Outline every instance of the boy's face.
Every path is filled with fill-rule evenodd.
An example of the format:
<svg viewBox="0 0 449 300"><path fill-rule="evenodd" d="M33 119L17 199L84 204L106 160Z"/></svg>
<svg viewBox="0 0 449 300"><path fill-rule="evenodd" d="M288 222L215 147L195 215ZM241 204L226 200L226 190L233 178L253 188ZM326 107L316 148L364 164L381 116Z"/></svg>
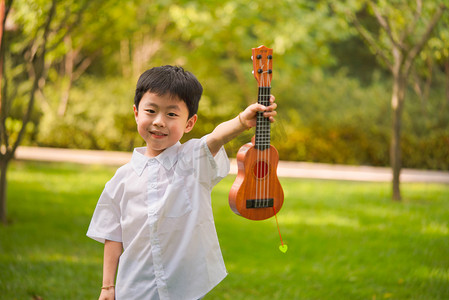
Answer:
<svg viewBox="0 0 449 300"><path fill-rule="evenodd" d="M137 124L138 132L145 141L147 145L147 149L145 155L150 157L154 157L158 155L167 148L175 144L180 140L184 133L191 131L197 119L197 114L188 119L189 112L185 102L176 97L173 97L169 94L161 96L147 91L142 98L138 108L134 105L134 113Z"/></svg>

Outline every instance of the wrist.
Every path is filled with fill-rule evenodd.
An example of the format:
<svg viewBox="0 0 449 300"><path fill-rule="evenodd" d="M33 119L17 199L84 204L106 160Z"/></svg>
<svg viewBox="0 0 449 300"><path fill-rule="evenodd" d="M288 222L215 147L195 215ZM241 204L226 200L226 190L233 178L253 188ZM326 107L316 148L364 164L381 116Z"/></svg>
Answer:
<svg viewBox="0 0 449 300"><path fill-rule="evenodd" d="M115 287L115 285L104 285L100 288L103 290L108 290L116 288Z"/></svg>
<svg viewBox="0 0 449 300"><path fill-rule="evenodd" d="M103 288L105 286L114 286L115 284L115 282L112 278L111 280L107 279L109 280L104 280L103 279L102 284Z"/></svg>
<svg viewBox="0 0 449 300"><path fill-rule="evenodd" d="M238 114L238 119L243 129L244 127L244 130L248 130L252 127L247 125L243 122L241 115L241 113Z"/></svg>

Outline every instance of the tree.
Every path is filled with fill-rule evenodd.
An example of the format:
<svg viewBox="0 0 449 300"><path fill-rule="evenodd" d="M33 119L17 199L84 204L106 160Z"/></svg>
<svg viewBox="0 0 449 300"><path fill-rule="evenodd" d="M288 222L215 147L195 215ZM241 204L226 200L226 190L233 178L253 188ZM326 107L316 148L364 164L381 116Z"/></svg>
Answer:
<svg viewBox="0 0 449 300"><path fill-rule="evenodd" d="M2 62L0 128L0 223L7 224L6 199L7 175L8 165L27 132L29 123L33 116L33 109L36 97L36 93L44 87L46 81L48 70L51 65L50 61L51 56L55 57L64 50L58 48L62 43L64 39L75 27L80 21L83 13L86 9L89 1L66 1L62 3L55 0L30 2L17 0L13 8L13 0L7 0L5 4L4 15L2 23L0 62ZM6 19L12 15L13 32L5 31Z"/></svg>
<svg viewBox="0 0 449 300"><path fill-rule="evenodd" d="M401 133L402 117L407 86L415 61L432 35L433 30L438 23L446 8L445 4L432 1L410 0L387 1L383 0L369 1L355 3L356 9L352 11L343 5L335 6L337 11L343 11L349 19L372 52L391 73L393 80L391 100L392 116L392 132L390 150L390 163L392 167L392 198L397 201L401 200L400 186L401 158ZM366 22L366 15L373 16L374 22Z"/></svg>

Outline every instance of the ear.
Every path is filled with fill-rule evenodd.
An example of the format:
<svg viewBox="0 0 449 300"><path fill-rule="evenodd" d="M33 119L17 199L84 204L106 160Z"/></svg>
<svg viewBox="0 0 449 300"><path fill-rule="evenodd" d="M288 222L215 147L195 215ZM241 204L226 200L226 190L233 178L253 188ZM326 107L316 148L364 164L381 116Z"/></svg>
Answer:
<svg viewBox="0 0 449 300"><path fill-rule="evenodd" d="M133 104L133 109L136 122L137 124L138 116L138 110L136 106L134 105Z"/></svg>
<svg viewBox="0 0 449 300"><path fill-rule="evenodd" d="M196 122L198 117L196 113L195 115L194 115L187 121L186 126L184 132L185 133L186 133L190 132L193 128Z"/></svg>

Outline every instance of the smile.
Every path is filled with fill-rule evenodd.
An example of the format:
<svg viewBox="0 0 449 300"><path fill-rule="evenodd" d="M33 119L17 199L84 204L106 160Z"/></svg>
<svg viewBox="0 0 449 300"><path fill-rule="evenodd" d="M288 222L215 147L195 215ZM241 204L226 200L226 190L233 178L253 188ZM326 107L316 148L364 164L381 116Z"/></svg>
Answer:
<svg viewBox="0 0 449 300"><path fill-rule="evenodd" d="M154 131L150 131L150 133L153 137L160 138L167 136L169 135L167 134L165 134L160 132Z"/></svg>

